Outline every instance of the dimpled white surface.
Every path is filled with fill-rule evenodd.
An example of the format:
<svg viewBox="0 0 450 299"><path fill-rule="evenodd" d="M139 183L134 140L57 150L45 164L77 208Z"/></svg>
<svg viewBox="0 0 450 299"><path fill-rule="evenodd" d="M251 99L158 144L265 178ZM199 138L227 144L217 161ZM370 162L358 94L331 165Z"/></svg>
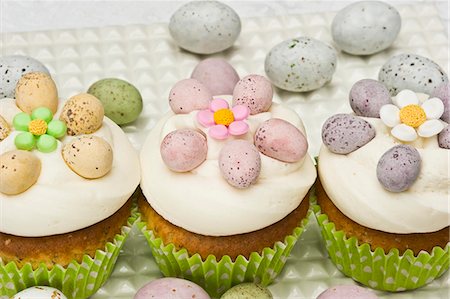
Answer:
<svg viewBox="0 0 450 299"><path fill-rule="evenodd" d="M134 146L139 149L148 132L168 108L167 95L172 85L179 80L188 77L201 57L179 50L170 37L166 24L146 25L25 33L10 33L2 35L2 54L25 54L35 57L47 65L58 85L61 98L65 98L87 89L95 80L106 77L117 77L125 79L135 84L142 94L145 102L144 110L138 120L124 129ZM363 58L339 53L337 69L332 82L323 88L313 92L298 94L276 90L276 99L290 106L302 117L308 132L311 155L317 155L320 144L320 126L328 116L338 112L349 112L348 93L353 83L362 78L377 78L379 67L392 55L404 52L411 52L431 58L448 71L448 38L434 6L422 3L411 6L397 6L403 19L402 29L392 48L378 54ZM233 48L218 55L227 58L241 76L251 73L264 74L264 57L271 47L285 39L303 35L309 35L331 44L330 25L335 12L322 14L242 19L242 33ZM282 273L270 288L276 298L314 298L327 287L338 284L354 284L352 280L340 273L327 257L315 220L311 219L310 225L293 251ZM136 232L128 241L111 278L92 299L119 298L132 298L137 289L160 274L142 235ZM382 298L450 298L450 281L448 272L439 279L419 290L396 294L376 292Z"/></svg>

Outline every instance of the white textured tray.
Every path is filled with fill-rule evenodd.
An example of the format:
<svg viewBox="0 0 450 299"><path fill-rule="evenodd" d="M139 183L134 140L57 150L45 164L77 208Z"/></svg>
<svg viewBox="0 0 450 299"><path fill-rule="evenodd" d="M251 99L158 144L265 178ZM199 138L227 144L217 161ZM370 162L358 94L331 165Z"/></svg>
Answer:
<svg viewBox="0 0 450 299"><path fill-rule="evenodd" d="M139 150L146 135L161 115L168 110L167 96L172 85L181 79L188 77L196 63L203 57L180 50L170 38L166 24L142 25L119 27L24 33L1 34L2 54L24 54L37 58L48 66L58 85L61 99L86 90L95 80L106 77L118 77L132 82L142 93L145 103L143 112L137 122L124 128L134 146ZM321 89L310 93L296 94L276 90L276 99L291 106L304 120L308 133L311 155L317 154L320 144L320 128L324 120L334 113L351 111L348 102L348 93L353 83L362 78L377 78L379 68L390 56L404 52L411 52L431 58L448 71L448 38L434 6L425 4L398 7L403 21L402 29L393 47L386 51L366 58L352 56L340 53L336 72L331 83ZM287 38L306 35L331 43L330 26L334 13L248 19L243 19L243 27L241 35L233 48L219 55L229 60L241 76L251 73L264 74L264 57L271 47ZM330 285L355 283L340 273L327 257L316 222L312 218L309 227L293 251L282 274L270 288L276 298L314 298ZM111 277L105 285L92 299L119 298L132 298L137 289L160 274L142 235L137 231L128 241ZM377 292L381 298L450 298L450 279L448 272L442 277L424 288L415 291L396 294Z"/></svg>

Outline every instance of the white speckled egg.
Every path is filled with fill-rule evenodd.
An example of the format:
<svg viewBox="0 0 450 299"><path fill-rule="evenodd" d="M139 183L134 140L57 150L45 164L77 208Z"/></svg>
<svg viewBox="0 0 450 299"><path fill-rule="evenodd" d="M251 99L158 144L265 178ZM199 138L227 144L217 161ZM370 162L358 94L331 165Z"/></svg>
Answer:
<svg viewBox="0 0 450 299"><path fill-rule="evenodd" d="M261 158L259 152L253 144L245 140L233 140L226 143L221 150L219 156L219 167L223 176L231 186L241 189L250 187L251 184L255 183L260 174L261 166Z"/></svg>
<svg viewBox="0 0 450 299"><path fill-rule="evenodd" d="M170 20L169 27L170 33L177 44L182 48L188 51L200 54L209 54L219 52L231 47L238 37L241 30L241 24L240 19L236 12L230 7L218 1L192 1L179 8L172 16Z"/></svg>
<svg viewBox="0 0 450 299"><path fill-rule="evenodd" d="M110 145L102 138L95 136L81 136L66 144L62 150L62 155L64 160L69 167L71 169L80 176L89 179L94 179L102 177L108 173L112 169L113 157L113 151Z"/></svg>
<svg viewBox="0 0 450 299"><path fill-rule="evenodd" d="M35 59L27 56L17 55L11 55L7 56L0 57L0 72L1 76L0 85L0 98L15 98L15 89L18 82L21 77L25 74L31 72L40 72L44 73L49 74L48 70L42 63Z"/></svg>
<svg viewBox="0 0 450 299"><path fill-rule="evenodd" d="M431 94L441 85L449 82L447 76L442 68L433 61L425 57L413 54L399 54L391 58L381 67L378 78L380 82L386 85L391 95L394 96L402 90L407 89L420 93Z"/></svg>
<svg viewBox="0 0 450 299"><path fill-rule="evenodd" d="M332 23L332 36L337 45L344 51L350 54L357 55L370 55L381 51L392 45L396 38L401 28L401 18L399 12L392 6L384 2L378 1L362 1L348 5L338 12Z"/></svg>
<svg viewBox="0 0 450 299"><path fill-rule="evenodd" d="M278 87L285 90L297 92L304 92L318 89L331 80L336 68L337 58L334 48L318 40L307 37L299 37L297 38L289 39L282 42L272 48L266 57L265 62L265 70L272 83Z"/></svg>
<svg viewBox="0 0 450 299"><path fill-rule="evenodd" d="M12 299L46 299L67 299L67 297L60 291L54 288L49 287L45 286L35 286L24 290L18 293L14 296L13 295Z"/></svg>

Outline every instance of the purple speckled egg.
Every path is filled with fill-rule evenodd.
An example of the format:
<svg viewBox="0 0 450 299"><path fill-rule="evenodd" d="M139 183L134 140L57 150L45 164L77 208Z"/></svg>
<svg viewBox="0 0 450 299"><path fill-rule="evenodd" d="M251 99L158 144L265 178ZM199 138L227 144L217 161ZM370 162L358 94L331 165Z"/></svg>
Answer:
<svg viewBox="0 0 450 299"><path fill-rule="evenodd" d="M162 159L168 168L176 172L187 172L194 169L204 162L206 158L208 149L206 137L201 133L197 131L189 129L180 129L167 134L161 143L160 150Z"/></svg>
<svg viewBox="0 0 450 299"><path fill-rule="evenodd" d="M431 95L430 97L436 97L442 100L444 104L444 112L442 116L441 117L442 120L448 123L450 123L450 83L446 83L439 85Z"/></svg>
<svg viewBox="0 0 450 299"><path fill-rule="evenodd" d="M134 299L164 298L165 299L184 299L188 298L203 299L210 299L210 296L201 287L194 283L190 281L182 279L176 278L171 278L163 278L157 279L145 285L135 294Z"/></svg>
<svg viewBox="0 0 450 299"><path fill-rule="evenodd" d="M258 150L265 155L284 162L292 163L301 160L305 155L308 149L308 144L306 138L300 130L285 120L274 118L266 121L261 124L255 133L254 139L254 143Z"/></svg>
<svg viewBox="0 0 450 299"><path fill-rule="evenodd" d="M327 119L322 128L322 139L325 146L332 152L338 154L348 154L358 149L366 144L374 138L376 133L372 125L363 119L349 114L336 114Z"/></svg>
<svg viewBox="0 0 450 299"><path fill-rule="evenodd" d="M268 111L272 103L273 93L273 89L271 84L269 80L263 76L252 74L254 75L249 75L241 79L236 85L233 92L233 106L238 105L243 105L247 106L250 110L250 114L253 115L259 113Z"/></svg>
<svg viewBox="0 0 450 299"><path fill-rule="evenodd" d="M382 106L388 104L392 103L390 95L388 89L384 85L379 82L375 80L369 79L364 79L355 83L350 91L349 98L350 104L355 114L359 116L379 118L380 114L379 112Z"/></svg>
<svg viewBox="0 0 450 299"><path fill-rule="evenodd" d="M229 95L233 94L234 88L240 78L236 71L225 59L219 58L210 58L203 60L196 66L191 75L191 78L195 79L202 83L210 90L213 95Z"/></svg>
<svg viewBox="0 0 450 299"><path fill-rule="evenodd" d="M320 294L317 298L318 299L373 299L378 299L378 297L371 291L367 289L354 285L339 285L335 286L329 288Z"/></svg>
<svg viewBox="0 0 450 299"><path fill-rule="evenodd" d="M450 125L448 125L439 133L438 137L438 141L439 147L440 147L444 149L450 149Z"/></svg>
<svg viewBox="0 0 450 299"><path fill-rule="evenodd" d="M201 110L209 108L209 103L212 99L212 95L211 92L205 85L194 79L186 79L178 82L174 85L170 92L169 97L169 104L174 113L179 114L186 114L191 112L195 110Z"/></svg>
<svg viewBox="0 0 450 299"><path fill-rule="evenodd" d="M245 140L233 140L226 143L221 150L219 157L219 167L222 174L229 184L234 187L242 189L248 187L252 184L255 183L260 173L261 167L261 158L259 152L253 144Z"/></svg>
<svg viewBox="0 0 450 299"><path fill-rule="evenodd" d="M421 158L419 152L413 147L409 145L405 145L401 144L393 147L383 154L378 163L376 173L377 171L377 178L386 190L393 192L402 192L408 189L415 181L419 175L421 163Z"/></svg>

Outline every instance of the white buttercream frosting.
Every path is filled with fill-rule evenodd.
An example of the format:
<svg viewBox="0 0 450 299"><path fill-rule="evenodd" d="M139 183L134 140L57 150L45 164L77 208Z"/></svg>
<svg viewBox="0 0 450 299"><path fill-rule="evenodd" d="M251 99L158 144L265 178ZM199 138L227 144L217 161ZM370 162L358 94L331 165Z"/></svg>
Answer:
<svg viewBox="0 0 450 299"><path fill-rule="evenodd" d="M31 151L41 160L41 172L36 184L26 191L20 194L11 196L0 193L0 232L27 237L33 237L46 236L71 232L93 225L109 217L121 208L133 193L140 181L140 169L138 155L121 129L109 119L105 117L101 128L92 135L104 138L111 146L113 150L113 163L112 170L102 178L91 180L82 178L72 171L65 163L62 157L61 148L78 136L67 136L58 141L58 146L56 150L50 153L43 153L36 150ZM22 112L17 107L12 99L1 99L0 104L0 113L10 125L15 114ZM16 149L14 139L20 131L13 131L7 138L0 143L0 154ZM54 117L58 118L59 112ZM59 103L62 109L63 103Z"/></svg>
<svg viewBox="0 0 450 299"><path fill-rule="evenodd" d="M439 148L436 135L427 139L421 138L410 144L419 151L422 160L420 174L412 186L406 191L398 193L393 193L384 189L377 179L376 170L378 162L381 156L392 147L401 143L390 134L391 128L387 127L379 118L362 118L372 124L376 131L376 137L367 144L352 153L345 155L334 154L322 145L319 157L319 174L321 182L327 194L340 211L348 217L361 225L384 232L405 234L434 232L442 229L450 225L450 200L449 193L450 187L449 170L450 150Z"/></svg>
<svg viewBox="0 0 450 299"><path fill-rule="evenodd" d="M261 123L271 118L280 118L289 122L298 128L306 135L302 122L295 112L278 104L274 103L268 112L249 116L246 121L249 125L249 132L243 136L235 137L231 136L224 141L207 137L208 152L206 160L197 168L187 173L176 173L168 169L162 160L160 153L160 143L168 133L178 129L189 128L203 131L207 135L208 128L201 126L196 119L197 110L187 114L175 114L171 111L161 119L150 133L141 151L141 166L142 172L141 187L145 196L153 208L168 221L189 231L203 235L218 236L223 236L246 233L264 228L282 219L295 209L306 195L316 179L316 170L312 160L308 154L301 161L294 163L285 163L261 154L261 172L257 182L246 189L237 189L229 185L220 173L218 159L220 150L227 141L235 139L245 139L253 143L253 137L256 130ZM229 101L231 96L220 96Z"/></svg>

